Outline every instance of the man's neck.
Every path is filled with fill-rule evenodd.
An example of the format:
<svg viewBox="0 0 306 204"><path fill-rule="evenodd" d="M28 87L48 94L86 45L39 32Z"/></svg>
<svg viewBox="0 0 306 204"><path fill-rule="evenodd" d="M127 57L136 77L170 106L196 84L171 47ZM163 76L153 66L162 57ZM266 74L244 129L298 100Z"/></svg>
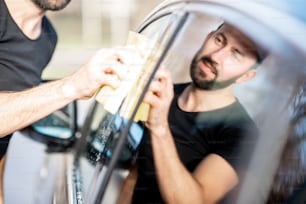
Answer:
<svg viewBox="0 0 306 204"><path fill-rule="evenodd" d="M231 87L225 89L219 90L201 90L195 87L192 84L185 88L185 89L179 97L178 100L178 104L181 109L188 112L194 112L209 111L225 107L235 102L237 100L236 99L232 92Z"/></svg>
<svg viewBox="0 0 306 204"><path fill-rule="evenodd" d="M13 19L16 23L20 29L28 38L32 39L36 39L40 36L41 30L42 19L45 14L44 10L38 8L32 1L28 0L4 0Z"/></svg>

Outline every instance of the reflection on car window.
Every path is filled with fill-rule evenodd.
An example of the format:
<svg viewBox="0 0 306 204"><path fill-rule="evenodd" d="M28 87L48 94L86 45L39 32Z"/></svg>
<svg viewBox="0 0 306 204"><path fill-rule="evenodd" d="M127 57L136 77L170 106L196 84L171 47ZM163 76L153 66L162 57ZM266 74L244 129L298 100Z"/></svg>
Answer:
<svg viewBox="0 0 306 204"><path fill-rule="evenodd" d="M288 135L281 155L279 164L272 184L267 203L270 204L276 203L280 203L288 200L289 203L303 203L303 199L305 199L306 179L305 175L306 167L305 152L306 154L306 140L305 136L306 130L306 114L305 110L306 100L306 85L304 81L296 87L296 93L294 93L293 98L290 102L288 109L289 114L290 118L289 122Z"/></svg>
<svg viewBox="0 0 306 204"><path fill-rule="evenodd" d="M87 146L86 156L91 163L95 165L97 161L110 159L112 155L112 150L113 150L121 130L124 128L127 123L127 119L122 118L117 114L114 115L110 113L106 113L106 114L101 121L97 129L91 132ZM132 160L136 153L138 147L141 141L143 133L143 125L140 123L136 123L134 122L131 127L129 131L128 141L127 142L124 149L122 151L120 159L120 162L126 163Z"/></svg>

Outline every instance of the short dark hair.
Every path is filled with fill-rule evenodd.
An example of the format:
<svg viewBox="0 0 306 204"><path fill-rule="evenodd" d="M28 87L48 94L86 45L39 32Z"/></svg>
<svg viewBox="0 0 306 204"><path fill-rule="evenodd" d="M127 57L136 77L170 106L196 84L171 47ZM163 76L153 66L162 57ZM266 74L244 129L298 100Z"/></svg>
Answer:
<svg viewBox="0 0 306 204"><path fill-rule="evenodd" d="M261 64L268 55L268 53L266 49L265 49L261 46L256 43L255 42L256 47L257 59L258 64Z"/></svg>

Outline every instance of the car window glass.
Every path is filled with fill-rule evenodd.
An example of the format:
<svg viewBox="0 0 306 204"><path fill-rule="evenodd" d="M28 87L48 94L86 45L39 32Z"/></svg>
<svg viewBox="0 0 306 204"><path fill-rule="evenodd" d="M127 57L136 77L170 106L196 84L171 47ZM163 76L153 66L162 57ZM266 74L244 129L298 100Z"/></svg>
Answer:
<svg viewBox="0 0 306 204"><path fill-rule="evenodd" d="M251 18L249 24L243 24L238 21L233 21L233 17L229 14L229 19L191 11L186 22L176 37L174 42L162 63L171 71L174 83L190 82L189 69L192 58L199 48L207 35L224 21L232 23L249 37L259 43L264 41L264 36L259 36L254 33L246 32L248 27L256 28L263 33L268 32L273 32L273 37L277 39L264 46L269 51L269 55L257 70L257 77L247 83L235 86L234 90L235 94L255 122L259 128L259 139L250 162L248 176L244 184L247 188L241 190L245 193L240 194L240 202L243 203L243 200L251 197L262 191L262 186L269 186L271 183L279 157L282 151L282 145L285 143L290 125L290 116L288 111L288 107L292 98L294 91L305 74L302 70L305 60L294 45L287 42L286 38L276 31L272 31L267 28L256 23L252 23ZM88 142L88 146L103 149L100 145L104 143L98 136L103 131L107 132L110 129L103 129L105 123L112 121L115 129L120 129L120 123L124 126L125 121L120 118L105 112L103 108L96 112L100 112L92 124L92 128ZM163 15L159 18L157 14L156 20L141 29L141 34L151 38L159 38L161 33L165 30L159 28L166 28L167 23L172 15ZM96 161L101 158L101 152L92 154L91 148L87 148L86 162L94 166ZM130 141L138 143L141 139L137 132L141 132L141 126L138 125L131 127L131 131L137 133L135 137L131 137ZM99 178L95 173L98 170L91 166L88 174L85 179L93 181L93 178ZM284 51L275 49L281 47L285 48L292 54L286 55ZM105 153L106 158L112 156L111 152L107 151ZM275 152L271 152L271 146L275 147ZM269 164L262 168L262 163ZM264 189L265 193L269 192L269 189ZM131 147L136 148L132 144ZM265 198L263 195L261 199Z"/></svg>

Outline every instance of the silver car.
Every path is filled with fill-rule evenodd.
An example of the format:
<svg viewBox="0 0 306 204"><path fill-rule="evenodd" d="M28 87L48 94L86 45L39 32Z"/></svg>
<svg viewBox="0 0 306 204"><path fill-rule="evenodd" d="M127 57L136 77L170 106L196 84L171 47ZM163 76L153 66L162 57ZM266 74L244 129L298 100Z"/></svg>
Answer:
<svg viewBox="0 0 306 204"><path fill-rule="evenodd" d="M136 31L157 43L161 44L163 48L146 80L128 117L124 118L117 114L106 111L102 105L97 102L93 102L83 126L76 129L74 104L69 104L69 111L60 111L31 126L39 134L33 137L47 144L46 159L42 168L46 173L39 176L37 203L84 203L88 204L115 203L122 182L128 172L129 165L133 164L137 156L138 147L142 140L143 124L134 120L148 86L154 77L155 72L162 63L170 69L175 83L189 81L188 67L203 38L221 22L225 21L236 27L257 43L269 51L269 55L258 70L258 77L252 81L235 89L236 96L241 101L260 129L260 138L251 159L250 171L243 183L237 199L233 203L245 204L266 203L272 188L285 189L288 195L285 203L305 203L306 148L305 143L306 122L305 117L306 94L305 90L306 50L305 38L306 34L306 2L300 0L290 1L261 1L251 0L245 1L223 0L169 0L161 3L144 19ZM284 160L285 155L290 155L290 159Z"/></svg>

